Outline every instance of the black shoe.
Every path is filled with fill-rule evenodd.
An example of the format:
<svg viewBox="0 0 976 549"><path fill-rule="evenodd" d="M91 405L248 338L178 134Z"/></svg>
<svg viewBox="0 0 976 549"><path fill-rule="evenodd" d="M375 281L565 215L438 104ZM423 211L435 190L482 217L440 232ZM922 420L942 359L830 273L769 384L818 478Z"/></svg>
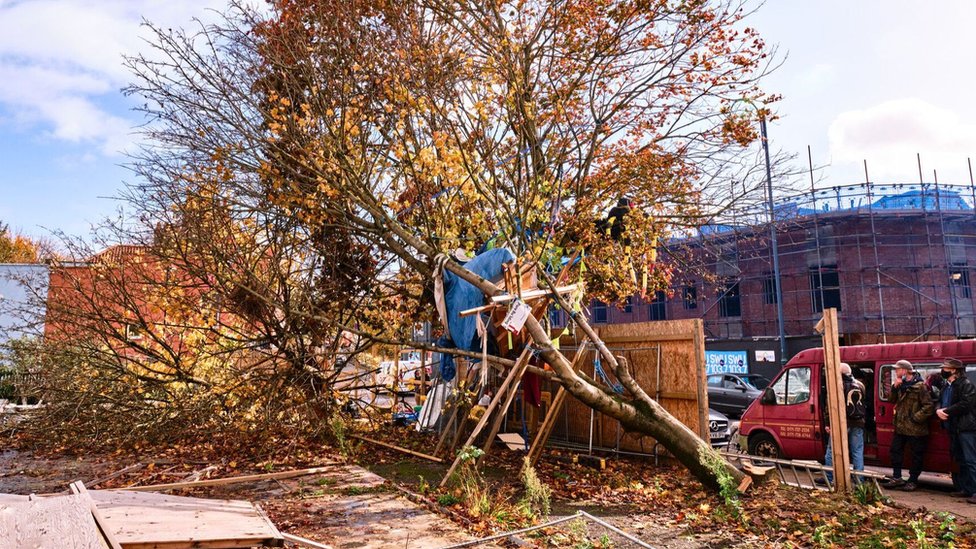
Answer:
<svg viewBox="0 0 976 549"><path fill-rule="evenodd" d="M911 492L916 490L917 488L917 484L913 481L908 481L901 486L901 490L908 492Z"/></svg>
<svg viewBox="0 0 976 549"><path fill-rule="evenodd" d="M891 488L898 488L906 485L906 481L900 478L891 479L884 483L884 486Z"/></svg>
<svg viewBox="0 0 976 549"><path fill-rule="evenodd" d="M970 494L960 491L954 491L949 494L951 497L955 497L966 498L970 497Z"/></svg>

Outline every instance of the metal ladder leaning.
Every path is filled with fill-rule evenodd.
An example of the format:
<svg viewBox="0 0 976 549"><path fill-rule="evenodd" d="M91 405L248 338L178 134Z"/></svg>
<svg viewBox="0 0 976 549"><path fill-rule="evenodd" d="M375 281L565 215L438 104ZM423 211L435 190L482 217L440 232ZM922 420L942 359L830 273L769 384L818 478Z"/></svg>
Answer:
<svg viewBox="0 0 976 549"><path fill-rule="evenodd" d="M832 472L832 468L815 461L801 460L789 460L773 458L766 458L747 454L719 451L721 455L734 464L765 467L772 466L777 470L781 483L789 485L809 489L816 489L833 490L832 482L824 472ZM855 484L866 481L873 482L879 493L883 493L878 480L885 478L885 474L869 471L850 471ZM819 478L824 480L824 484L819 484L815 481ZM805 478L801 478L801 472L804 473Z"/></svg>

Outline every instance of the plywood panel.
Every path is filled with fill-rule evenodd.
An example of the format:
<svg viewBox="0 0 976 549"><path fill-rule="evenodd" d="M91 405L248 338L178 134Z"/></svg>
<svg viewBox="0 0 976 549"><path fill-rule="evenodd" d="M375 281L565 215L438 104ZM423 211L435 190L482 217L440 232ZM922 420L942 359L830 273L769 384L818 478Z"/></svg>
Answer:
<svg viewBox="0 0 976 549"><path fill-rule="evenodd" d="M49 549L75 548L80 549L107 549L108 547L97 527L91 513L88 500L80 495L41 498L30 501L13 502L11 498L6 498L0 505L0 549L20 549L24 548Z"/></svg>
<svg viewBox="0 0 976 549"><path fill-rule="evenodd" d="M667 411L702 437L708 441L707 420L708 401L704 383L704 337L700 319L687 320L637 323L604 326L599 329L599 334L613 354L627 358L634 379L651 397L656 399ZM618 447L623 451L651 452L656 444L652 438L631 433L625 433L616 420L596 413L593 422L593 446ZM563 417L556 420L552 437L581 444L589 444L591 409L573 398L567 400ZM595 351L589 351L580 369L584 373L593 377ZM571 356L575 351L574 341L564 338L561 342L564 353ZM603 368L611 383L617 382L615 374ZM547 389L556 390L554 384Z"/></svg>
<svg viewBox="0 0 976 549"><path fill-rule="evenodd" d="M88 493L96 503L107 525L122 545L128 549L202 547L214 549L252 547L256 545L281 545L282 539L277 530L261 511L250 502L231 500L215 500L185 497L154 493L110 490L93 490Z"/></svg>

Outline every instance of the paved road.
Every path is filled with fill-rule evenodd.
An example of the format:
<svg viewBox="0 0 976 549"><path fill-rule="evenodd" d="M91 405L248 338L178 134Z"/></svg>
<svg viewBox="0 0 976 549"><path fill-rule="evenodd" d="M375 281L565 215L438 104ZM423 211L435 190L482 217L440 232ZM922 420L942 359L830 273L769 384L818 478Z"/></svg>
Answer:
<svg viewBox="0 0 976 549"><path fill-rule="evenodd" d="M915 492L907 492L896 489L888 489L882 488L885 494L900 505L909 508L919 508L923 507L930 511L937 512L948 512L976 523L976 504L968 504L964 498L957 498L949 495L953 490L949 475L936 473L923 473L920 478L919 487ZM890 474L890 468L867 466L866 469L884 474ZM730 422L730 427L737 430L739 421L733 418Z"/></svg>
<svg viewBox="0 0 976 549"><path fill-rule="evenodd" d="M919 480L919 489L913 492L907 492L896 489L884 489L885 494L900 505L911 508L918 508L923 507L931 511L937 511L950 512L958 516L963 517L972 522L976 522L976 504L969 504L962 498L953 497L948 494L952 491L952 485L949 476L945 474L929 473L923 473ZM890 473L890 469L875 467L866 467L866 469L883 473Z"/></svg>

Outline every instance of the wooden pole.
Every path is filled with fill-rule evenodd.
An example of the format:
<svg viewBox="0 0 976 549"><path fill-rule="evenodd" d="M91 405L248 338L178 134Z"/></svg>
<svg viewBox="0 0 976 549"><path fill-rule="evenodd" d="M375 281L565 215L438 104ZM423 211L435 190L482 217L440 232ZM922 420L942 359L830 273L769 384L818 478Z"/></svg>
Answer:
<svg viewBox="0 0 976 549"><path fill-rule="evenodd" d="M92 515L97 527L101 533L108 546L112 549L123 549L115 534L109 527L104 517L101 513L85 486L81 481L75 481L68 486L73 493L82 495L87 501Z"/></svg>
<svg viewBox="0 0 976 549"><path fill-rule="evenodd" d="M514 377L512 382L508 388L508 393L504 405L495 411L495 418L493 422L486 442L483 448L483 453L477 462L479 466L483 461L485 456L490 449L499 430L506 414L519 390L519 384L528 365L528 359L520 362L521 367Z"/></svg>
<svg viewBox="0 0 976 549"><path fill-rule="evenodd" d="M488 407L464 445L464 447L471 446L484 427L495 408L497 408L501 400L506 393L517 373L524 370L531 355L531 350L529 346L526 346L519 357L514 366L496 393ZM457 456L442 480L439 486L444 487L455 470L460 463L461 457Z"/></svg>
<svg viewBox="0 0 976 549"><path fill-rule="evenodd" d="M528 453L530 465L534 466L541 455L541 453L550 435L555 423L557 415L568 393L564 387L560 386L550 405L543 423L540 427ZM580 343L572 363L573 371L577 371L582 360L586 353L587 339L584 338Z"/></svg>
<svg viewBox="0 0 976 549"><path fill-rule="evenodd" d="M399 372L400 348L398 345L395 349L395 353L393 369L392 397L391 414L391 419L395 421L397 412L397 401L399 389Z"/></svg>
<svg viewBox="0 0 976 549"><path fill-rule="evenodd" d="M827 393L828 416L830 427L830 437L832 452L834 484L836 492L846 492L851 490L850 473L850 463L848 443L846 409L842 376L840 370L840 356L836 308L828 308L823 311L823 317L817 328L822 334L823 339Z"/></svg>
<svg viewBox="0 0 976 549"><path fill-rule="evenodd" d="M284 479L335 471L335 467L318 467L314 468L249 475L216 479L212 479L197 481L181 482L165 484L120 488L124 491L162 491L209 486L215 486L275 479Z"/></svg>
<svg viewBox="0 0 976 549"><path fill-rule="evenodd" d="M444 461L440 458L405 448L366 437L358 435L349 435L350 438L361 440L367 442L419 457L439 463Z"/></svg>

